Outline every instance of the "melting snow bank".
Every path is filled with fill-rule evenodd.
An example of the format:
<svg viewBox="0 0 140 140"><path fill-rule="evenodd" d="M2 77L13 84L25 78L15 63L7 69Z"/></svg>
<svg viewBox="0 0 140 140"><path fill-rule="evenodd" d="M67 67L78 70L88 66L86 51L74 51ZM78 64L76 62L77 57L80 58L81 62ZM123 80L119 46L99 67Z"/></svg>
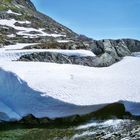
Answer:
<svg viewBox="0 0 140 140"><path fill-rule="evenodd" d="M78 57L83 56L95 56L95 54L90 51L86 50L66 50L50 49L31 49L27 50L29 49L26 50L22 49L23 47L31 45L36 45L36 43L32 44L34 43L27 44L29 43L19 43L15 45L4 46L6 47L0 49L0 61L12 61L17 60L22 56L34 53L48 52L53 53L59 53L69 56L80 56ZM21 49L23 50L20 50Z"/></svg>
<svg viewBox="0 0 140 140"><path fill-rule="evenodd" d="M5 50L12 50L23 49L24 47L40 44L38 43L18 43L14 45L10 45L4 46ZM1 50L1 49L0 48L0 50Z"/></svg>
<svg viewBox="0 0 140 140"><path fill-rule="evenodd" d="M101 113L106 110L106 106L113 103L119 103L124 104L125 110L129 112L133 115L140 116L140 73L139 75L140 67L140 58L134 57L125 57L122 61L113 65L109 67L103 68L95 68L87 67L76 65L65 65L49 63L33 62L6 62L0 63L0 101L0 120L8 121L19 120L28 115L31 114L37 118L41 118L46 117L52 119L66 117L76 115L82 115L87 114L91 112L96 112ZM113 108L114 112L123 110L123 107L118 104ZM119 106L119 109L115 108Z"/></svg>
<svg viewBox="0 0 140 140"><path fill-rule="evenodd" d="M31 114L37 118L47 117L52 119L54 118L58 118L67 116L71 116L77 114L81 114L92 112L97 110L103 106L104 105L94 107L82 106L75 105L61 101L50 96L44 95L43 94L43 93L33 89L27 85L29 84L19 78L16 74L0 69L0 77L1 75L0 84L0 120L5 121L13 121L22 119L23 117L29 115L27 114Z"/></svg>

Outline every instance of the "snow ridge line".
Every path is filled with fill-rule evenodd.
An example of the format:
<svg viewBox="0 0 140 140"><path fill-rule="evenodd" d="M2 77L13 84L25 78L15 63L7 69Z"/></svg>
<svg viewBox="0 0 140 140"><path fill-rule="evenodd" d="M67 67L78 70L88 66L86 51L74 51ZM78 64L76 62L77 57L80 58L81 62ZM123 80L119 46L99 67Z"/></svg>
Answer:
<svg viewBox="0 0 140 140"><path fill-rule="evenodd" d="M48 95L47 96L41 95L39 94L43 92L41 92L36 90L32 87L30 87L26 81L22 80L16 73L0 68L0 77L1 75L0 83L0 87L1 89L0 94L0 98L2 102L5 106L9 108L7 111L5 110L2 112L3 108L0 107L0 112L5 113L10 119L9 121L12 121L13 119L19 120L23 117L29 115L27 114L31 114L38 118L48 117L53 119L53 118L70 116L80 114L80 115L84 115L93 112L95 112L113 103L102 104L86 105L76 105L61 101ZM131 112L136 111L132 109L134 109L139 110L140 104L135 102L131 102L125 101L124 100L120 101L118 99L118 101L114 103L122 103L125 107L126 111ZM10 108L10 112L11 113L7 114L6 113ZM6 101L13 104L10 104L12 105L7 104ZM10 83L15 83L10 85L9 86ZM9 78L10 79L12 80L10 82ZM15 116L18 118L14 118ZM8 83L8 84L5 83L9 82ZM27 107L31 106L30 107L30 108Z"/></svg>

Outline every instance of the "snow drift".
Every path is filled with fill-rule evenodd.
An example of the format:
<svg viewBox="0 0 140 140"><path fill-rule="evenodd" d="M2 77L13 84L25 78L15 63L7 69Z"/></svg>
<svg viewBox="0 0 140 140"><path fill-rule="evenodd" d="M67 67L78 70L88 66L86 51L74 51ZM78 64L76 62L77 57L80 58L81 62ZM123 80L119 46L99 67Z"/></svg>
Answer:
<svg viewBox="0 0 140 140"><path fill-rule="evenodd" d="M29 87L25 81L21 80L18 76L13 73L0 69L0 77L1 75L0 84L0 120L3 121L12 121L19 120L28 115L29 114L31 114L38 118L47 117L52 118L50 119L74 115L77 114L82 114L92 112L97 110L103 106L105 105L99 105L95 107L89 106L79 106L64 102L49 96L43 96L41 92L35 90Z"/></svg>
<svg viewBox="0 0 140 140"><path fill-rule="evenodd" d="M126 110L134 115L140 115L140 75L139 73L140 69L140 57L125 57L122 61L113 65L109 67L103 68L94 68L81 66L77 65L45 63L37 62L4 62L0 64L0 90L0 119L8 121L15 120L19 120L23 117L29 114L33 114L36 118L48 117L52 119L80 114L85 114L96 111L111 103L120 102L124 104Z"/></svg>

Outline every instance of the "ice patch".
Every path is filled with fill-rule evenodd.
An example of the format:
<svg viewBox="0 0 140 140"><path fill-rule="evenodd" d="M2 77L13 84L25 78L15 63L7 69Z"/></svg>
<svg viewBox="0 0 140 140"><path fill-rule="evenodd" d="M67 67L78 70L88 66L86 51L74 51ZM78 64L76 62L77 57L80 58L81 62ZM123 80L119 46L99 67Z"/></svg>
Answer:
<svg viewBox="0 0 140 140"><path fill-rule="evenodd" d="M9 9L6 13L10 14L19 15L19 16L23 14L21 14L17 13L12 11L12 10Z"/></svg>
<svg viewBox="0 0 140 140"><path fill-rule="evenodd" d="M71 40L57 40L58 43L66 43L71 42Z"/></svg>
<svg viewBox="0 0 140 140"><path fill-rule="evenodd" d="M16 22L21 24L25 23L26 24L30 24L30 22L28 21L18 21L14 19L6 20L8 19L0 19L0 25L7 26L14 28L14 29L18 30L18 33L17 34L19 35L33 37L45 36L56 37L54 38L58 37L62 37L60 36L66 37L66 35L56 34L49 34L43 31L46 29L41 28L37 29L33 28L28 28L24 27L16 26L15 25ZM31 34L28 32L33 32L31 31L39 32L39 34Z"/></svg>
<svg viewBox="0 0 140 140"><path fill-rule="evenodd" d="M16 35L14 34L9 34L11 35L7 35L7 37L12 38L16 37Z"/></svg>
<svg viewBox="0 0 140 140"><path fill-rule="evenodd" d="M21 49L27 46L30 46L40 44L38 43L18 43L14 45L10 45L4 46L5 50L12 50Z"/></svg>

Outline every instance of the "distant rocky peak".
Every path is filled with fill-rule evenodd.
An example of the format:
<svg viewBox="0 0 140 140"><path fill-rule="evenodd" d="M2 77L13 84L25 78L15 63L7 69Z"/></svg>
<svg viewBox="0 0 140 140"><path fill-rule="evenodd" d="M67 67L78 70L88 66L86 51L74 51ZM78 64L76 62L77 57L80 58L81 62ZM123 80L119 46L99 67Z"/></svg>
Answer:
<svg viewBox="0 0 140 140"><path fill-rule="evenodd" d="M29 8L33 10L37 10L36 9L33 3L29 0L12 0L14 1L18 4L22 5Z"/></svg>
<svg viewBox="0 0 140 140"><path fill-rule="evenodd" d="M33 3L29 0L0 0L0 4L3 3L1 4L6 4L6 3L14 5L18 5L16 4L26 7L24 8L28 8L32 10L36 10L36 9Z"/></svg>

